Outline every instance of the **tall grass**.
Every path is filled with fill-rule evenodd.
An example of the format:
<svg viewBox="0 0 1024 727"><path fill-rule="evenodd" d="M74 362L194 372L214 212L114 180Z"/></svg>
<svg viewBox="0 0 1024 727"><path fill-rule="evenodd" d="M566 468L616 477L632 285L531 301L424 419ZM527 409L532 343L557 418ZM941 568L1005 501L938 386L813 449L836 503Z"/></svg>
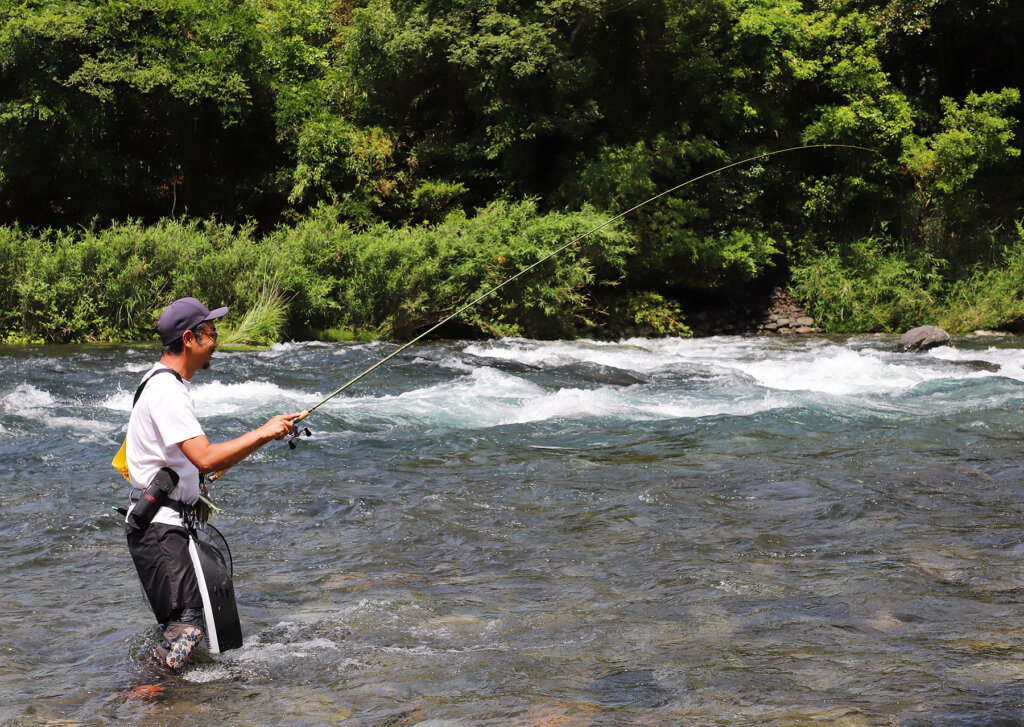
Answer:
<svg viewBox="0 0 1024 727"><path fill-rule="evenodd" d="M267 280L260 289L256 298L237 322L226 326L219 340L224 345L270 345L281 341L285 338L288 313L288 305L275 280Z"/></svg>

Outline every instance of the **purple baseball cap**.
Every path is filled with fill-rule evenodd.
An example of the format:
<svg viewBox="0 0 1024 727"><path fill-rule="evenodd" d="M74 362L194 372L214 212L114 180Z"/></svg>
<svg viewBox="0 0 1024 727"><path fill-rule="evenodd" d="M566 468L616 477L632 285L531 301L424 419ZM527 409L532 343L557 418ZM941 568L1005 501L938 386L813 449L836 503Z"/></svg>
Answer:
<svg viewBox="0 0 1024 727"><path fill-rule="evenodd" d="M180 339L184 332L192 329L206 321L211 321L226 315L229 311L228 307L221 307L211 311L197 299L192 297L186 297L174 301L167 306L159 317L157 327L161 342L166 346Z"/></svg>

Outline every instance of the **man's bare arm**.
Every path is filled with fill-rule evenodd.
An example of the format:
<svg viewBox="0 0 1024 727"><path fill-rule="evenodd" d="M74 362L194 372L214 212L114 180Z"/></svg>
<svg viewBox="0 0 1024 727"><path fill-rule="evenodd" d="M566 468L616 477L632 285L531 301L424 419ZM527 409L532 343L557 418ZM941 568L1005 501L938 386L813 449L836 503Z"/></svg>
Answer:
<svg viewBox="0 0 1024 727"><path fill-rule="evenodd" d="M270 441L282 439L294 431L296 420L302 412L275 416L265 424L235 439L215 444L211 443L204 434L182 442L178 445L187 458L203 473L209 473L231 467L244 459Z"/></svg>

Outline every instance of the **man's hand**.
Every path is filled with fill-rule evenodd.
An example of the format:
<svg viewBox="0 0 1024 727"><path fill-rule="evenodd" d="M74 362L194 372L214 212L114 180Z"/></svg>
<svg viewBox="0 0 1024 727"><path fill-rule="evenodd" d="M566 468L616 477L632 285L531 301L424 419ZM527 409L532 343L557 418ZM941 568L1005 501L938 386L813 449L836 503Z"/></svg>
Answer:
<svg viewBox="0 0 1024 727"><path fill-rule="evenodd" d="M297 412L276 416L271 419L259 429L260 434L270 439L280 440L294 432L297 422L304 412Z"/></svg>

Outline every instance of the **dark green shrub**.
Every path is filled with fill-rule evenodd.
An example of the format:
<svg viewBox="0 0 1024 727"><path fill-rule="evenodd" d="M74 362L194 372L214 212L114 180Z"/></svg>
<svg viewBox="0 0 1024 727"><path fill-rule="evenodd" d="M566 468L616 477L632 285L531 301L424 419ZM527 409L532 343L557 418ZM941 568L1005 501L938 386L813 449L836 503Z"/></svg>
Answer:
<svg viewBox="0 0 1024 727"><path fill-rule="evenodd" d="M834 248L810 256L804 263L793 268L792 293L808 310L826 331L839 333L872 332L892 332L925 323L937 323L945 283L940 273L943 262L922 254L910 256L887 248L882 240L871 238L852 244L842 253Z"/></svg>
<svg viewBox="0 0 1024 727"><path fill-rule="evenodd" d="M379 337L406 338L444 318L455 309L607 219L591 211L539 214L533 202L494 203L473 216L455 212L437 224L395 228L380 224L361 232L338 220L338 209L325 207L295 224L257 241L252 227L237 228L212 222L163 222L149 227L131 222L101 230L47 231L34 238L18 228L0 228L0 282L3 286L0 337L6 341L76 342L94 340L146 340L154 337L155 317L171 299L194 295L210 304L231 306L240 343L267 343L283 335L300 336L330 329L349 329L357 336L370 332ZM593 234L466 312L463 321L486 335L565 336L591 324L588 308L592 288L616 280L630 249L626 237L610 227Z"/></svg>

